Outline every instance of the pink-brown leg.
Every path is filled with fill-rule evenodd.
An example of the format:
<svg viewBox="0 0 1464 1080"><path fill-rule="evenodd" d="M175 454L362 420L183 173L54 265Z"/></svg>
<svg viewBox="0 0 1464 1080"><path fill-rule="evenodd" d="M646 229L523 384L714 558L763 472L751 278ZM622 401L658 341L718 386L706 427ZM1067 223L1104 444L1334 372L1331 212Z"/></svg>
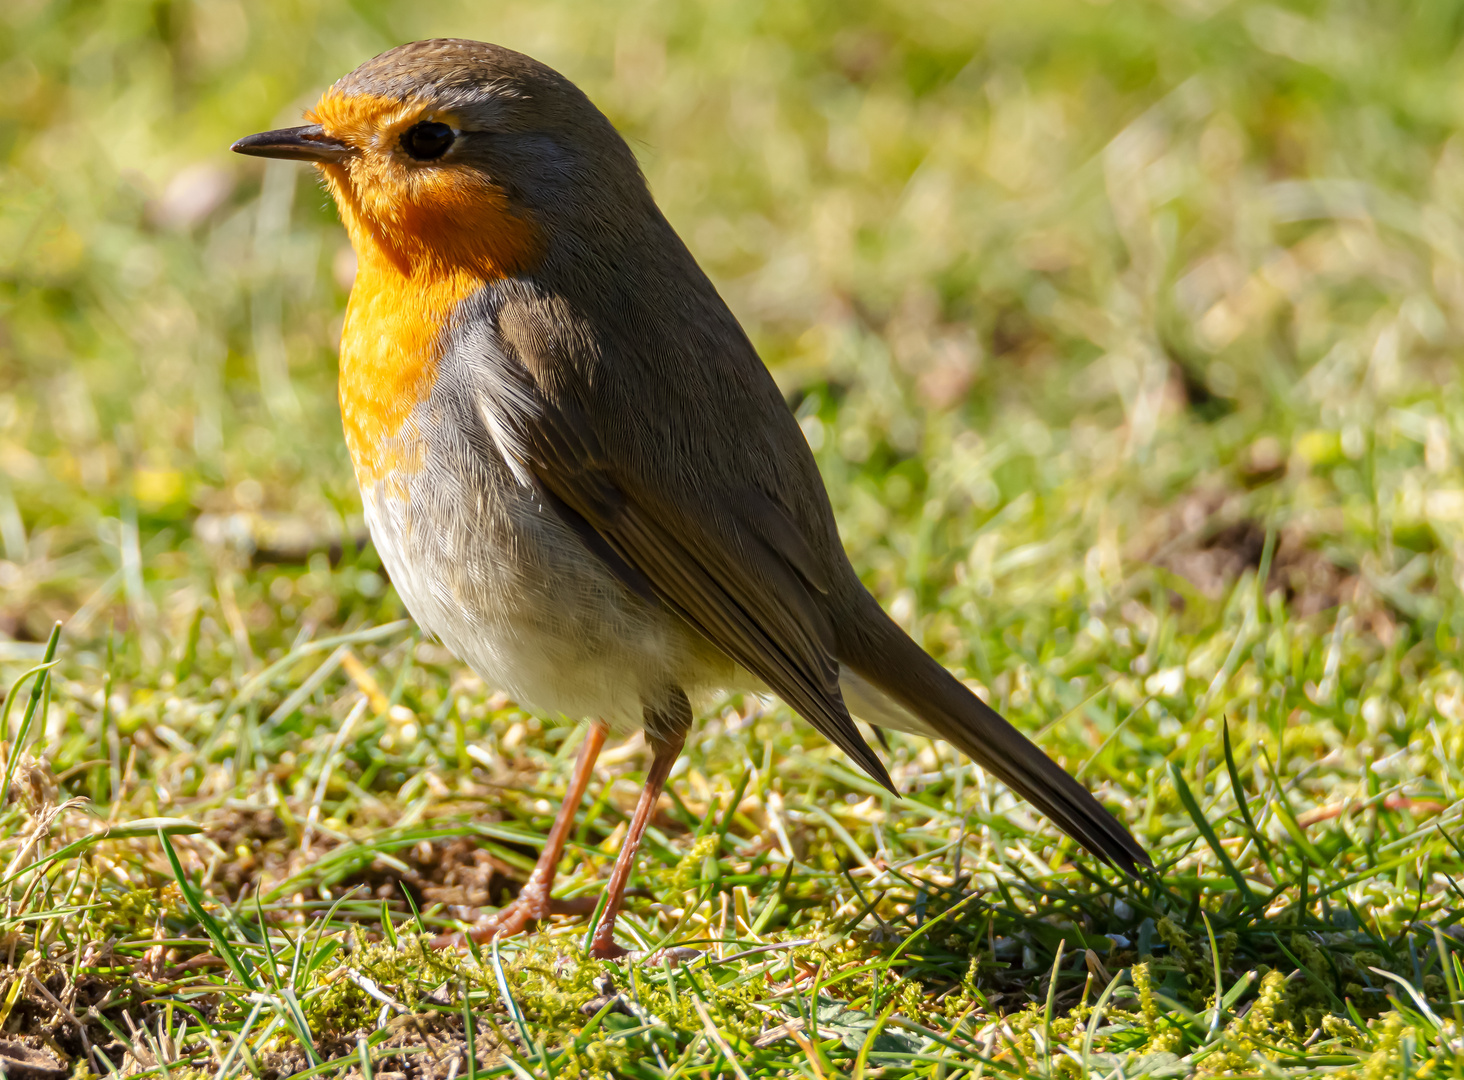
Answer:
<svg viewBox="0 0 1464 1080"><path fill-rule="evenodd" d="M654 757L634 814L614 865L607 889L609 898L592 938L591 955L603 959L614 959L626 954L627 950L616 944L613 939L614 927L642 837L670 771L684 744L685 728L678 733L666 739L652 739Z"/></svg>
<svg viewBox="0 0 1464 1080"><path fill-rule="evenodd" d="M595 763L606 739L608 728L596 721L591 724L579 752L567 792L540 856L527 882L513 901L493 914L479 919L465 934L480 943L519 933L556 912L550 895L556 871L577 812L587 789ZM439 936L432 944L436 947L460 947L466 943L464 933Z"/></svg>

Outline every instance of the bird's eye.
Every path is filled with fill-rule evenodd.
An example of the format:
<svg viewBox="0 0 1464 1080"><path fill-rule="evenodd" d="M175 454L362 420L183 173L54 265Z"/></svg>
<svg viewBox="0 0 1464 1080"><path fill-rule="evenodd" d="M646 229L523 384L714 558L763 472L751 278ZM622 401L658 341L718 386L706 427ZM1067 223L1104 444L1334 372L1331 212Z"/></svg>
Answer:
<svg viewBox="0 0 1464 1080"><path fill-rule="evenodd" d="M406 153L412 158L420 161L433 160L442 156L450 147L455 139L455 134L449 126L443 123L423 121L410 128L402 135L401 144Z"/></svg>

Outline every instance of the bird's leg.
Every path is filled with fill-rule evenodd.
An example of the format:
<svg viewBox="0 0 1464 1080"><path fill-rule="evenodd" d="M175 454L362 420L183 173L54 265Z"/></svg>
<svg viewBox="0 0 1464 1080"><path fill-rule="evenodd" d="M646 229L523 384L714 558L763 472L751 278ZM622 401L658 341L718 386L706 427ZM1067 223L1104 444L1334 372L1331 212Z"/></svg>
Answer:
<svg viewBox="0 0 1464 1080"><path fill-rule="evenodd" d="M608 901L592 937L591 954L597 958L612 959L625 955L629 951L614 943L613 931L640 842L670 771L684 744L687 728L681 727L673 733L654 733L648 723L647 732L654 754L639 801L618 855L607 887Z"/></svg>
<svg viewBox="0 0 1464 1080"><path fill-rule="evenodd" d="M579 752L565 797L536 865L516 899L491 915L479 919L465 935L480 943L517 934L553 913L550 893L558 864L593 771L594 765L607 736L607 727L598 721L591 724ZM439 948L465 945L463 933L439 937L433 944Z"/></svg>

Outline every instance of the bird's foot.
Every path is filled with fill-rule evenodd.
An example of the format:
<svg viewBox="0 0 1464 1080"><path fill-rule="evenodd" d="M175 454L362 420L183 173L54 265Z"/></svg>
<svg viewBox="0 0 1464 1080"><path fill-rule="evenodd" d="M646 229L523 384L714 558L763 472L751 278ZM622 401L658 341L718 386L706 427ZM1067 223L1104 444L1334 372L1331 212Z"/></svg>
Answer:
<svg viewBox="0 0 1464 1080"><path fill-rule="evenodd" d="M547 904L542 905L532 902L525 902L523 895L492 914L480 917L474 924L463 931L440 935L432 940L432 947L439 949L454 949L466 947L470 941L480 944L486 944L497 938L513 936L524 931L548 915Z"/></svg>
<svg viewBox="0 0 1464 1080"><path fill-rule="evenodd" d="M497 911L481 916L468 930L438 936L431 943L434 948L464 948L470 940L479 944L486 944L497 938L506 938L523 932L554 914L587 914L593 912L597 902L592 898L558 899L547 896L544 891L535 889L531 885L525 887L517 898Z"/></svg>
<svg viewBox="0 0 1464 1080"><path fill-rule="evenodd" d="M602 949L594 943L591 948L591 955L598 959L609 960L617 960L628 957L635 962L654 967L666 964L676 967L704 958L706 954L701 950L684 946L673 946L648 953L642 950L628 950L612 941Z"/></svg>
<svg viewBox="0 0 1464 1080"><path fill-rule="evenodd" d="M617 960L630 955L631 951L619 945L612 940L601 942L598 938L592 943L590 952L593 957L603 960Z"/></svg>

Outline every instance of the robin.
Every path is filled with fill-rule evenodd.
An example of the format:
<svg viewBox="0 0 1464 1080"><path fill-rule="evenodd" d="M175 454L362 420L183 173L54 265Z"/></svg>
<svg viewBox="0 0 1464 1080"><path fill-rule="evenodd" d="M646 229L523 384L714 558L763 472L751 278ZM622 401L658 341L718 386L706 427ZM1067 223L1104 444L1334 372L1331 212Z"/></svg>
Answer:
<svg viewBox="0 0 1464 1080"><path fill-rule="evenodd" d="M502 47L462 39L407 43L368 61L328 89L302 126L250 135L232 146L238 153L313 162L335 200L359 261L340 342L340 409L371 536L395 587L419 625L525 707L590 722L567 793L535 869L515 900L472 928L476 940L518 932L550 914L554 872L606 736L642 726L654 758L612 873L591 949L600 958L623 955L612 933L641 836L700 705L732 690L773 691L891 792L891 778L852 720L947 740L1013 788L1094 855L1131 874L1151 861L1130 834L1080 785L909 638L864 588L844 553L824 485L800 428L747 336L656 204L630 148L580 89L546 65Z"/></svg>

